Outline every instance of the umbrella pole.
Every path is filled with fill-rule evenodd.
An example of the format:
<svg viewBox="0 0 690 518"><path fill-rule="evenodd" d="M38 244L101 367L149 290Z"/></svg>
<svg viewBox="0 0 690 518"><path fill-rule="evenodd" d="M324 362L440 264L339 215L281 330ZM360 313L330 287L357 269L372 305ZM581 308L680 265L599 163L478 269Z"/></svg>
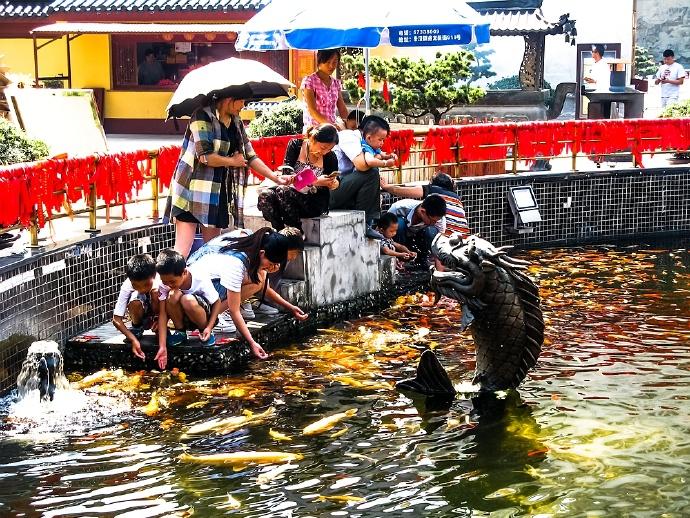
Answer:
<svg viewBox="0 0 690 518"><path fill-rule="evenodd" d="M371 88L370 81L371 81L369 69L369 56L370 48L364 48L364 56L365 78L365 114L370 115L371 111L370 86Z"/></svg>

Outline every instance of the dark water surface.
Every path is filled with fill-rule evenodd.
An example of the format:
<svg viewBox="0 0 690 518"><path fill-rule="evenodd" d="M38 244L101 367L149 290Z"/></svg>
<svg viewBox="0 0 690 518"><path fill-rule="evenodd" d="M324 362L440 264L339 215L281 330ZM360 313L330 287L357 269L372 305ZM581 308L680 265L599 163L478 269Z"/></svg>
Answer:
<svg viewBox="0 0 690 518"><path fill-rule="evenodd" d="M264 363L254 362L243 376L202 379L148 373L128 373L79 392L59 395L51 410L42 410L38 419L36 403L3 401L0 416L0 516L223 516L588 516L690 516L690 401L690 256L685 250L611 249L530 252L531 275L540 281L547 325L546 340L540 362L515 397L506 398L503 418L474 416L470 400L458 398L449 411L436 410L391 389L389 385L411 375L421 348L433 346L455 382L470 382L474 358L471 336L458 333L459 311L453 303L432 309L419 307L419 297L409 297L381 315L347 323L279 351ZM178 456L257 450L298 453L304 458L288 465L210 466L181 461ZM181 437L190 426L214 419L272 410L273 414L230 431ZM321 434L304 436L301 429L320 418L350 409L358 411Z"/></svg>

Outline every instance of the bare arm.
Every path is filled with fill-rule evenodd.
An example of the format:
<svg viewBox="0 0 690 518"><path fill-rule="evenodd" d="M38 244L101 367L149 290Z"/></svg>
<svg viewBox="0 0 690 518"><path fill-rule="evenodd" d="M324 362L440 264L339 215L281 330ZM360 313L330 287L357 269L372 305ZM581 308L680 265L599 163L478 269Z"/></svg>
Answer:
<svg viewBox="0 0 690 518"><path fill-rule="evenodd" d="M342 89L339 93L337 103L336 105L338 113L340 117L343 121L346 121L347 119L348 114L348 110L346 105L342 94Z"/></svg>
<svg viewBox="0 0 690 518"><path fill-rule="evenodd" d="M124 323L122 316L113 315L112 322L115 328L127 338L132 345L132 350L133 354L143 360L145 356L141 348L140 342L134 335L127 327Z"/></svg>
<svg viewBox="0 0 690 518"><path fill-rule="evenodd" d="M400 198L423 198L423 186L415 186L393 185L387 183L383 177L381 177L381 189L391 194Z"/></svg>
<svg viewBox="0 0 690 518"><path fill-rule="evenodd" d="M279 294L269 286L266 290L266 298L270 301L283 307L294 315L296 319L302 321L308 319L308 314L304 313L300 308L292 304L286 300Z"/></svg>
<svg viewBox="0 0 690 518"><path fill-rule="evenodd" d="M271 180L280 185L284 185L289 184L291 177L279 176L274 173L257 155L249 161L249 167L257 173L262 176Z"/></svg>

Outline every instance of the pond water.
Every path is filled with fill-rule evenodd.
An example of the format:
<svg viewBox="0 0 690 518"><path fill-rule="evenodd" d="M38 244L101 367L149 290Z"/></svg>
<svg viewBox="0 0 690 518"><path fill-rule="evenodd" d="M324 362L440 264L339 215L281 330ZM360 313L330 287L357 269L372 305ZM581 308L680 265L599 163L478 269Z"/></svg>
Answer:
<svg viewBox="0 0 690 518"><path fill-rule="evenodd" d="M206 379L158 373L120 373L80 391L61 393L39 418L7 397L0 407L0 515L17 516L250 516L649 516L690 516L687 488L690 471L690 256L685 250L599 249L534 251L522 255L534 263L529 272L540 282L547 332L541 360L516 395L506 397L503 417L476 416L470 400L458 397L449 410L427 408L424 402L390 389L393 382L411 375L422 347L433 347L457 384L471 381L474 357L471 336L458 333L459 307L446 301L433 310L419 307L420 296L403 298L387 312L330 328L304 342L274 352L269 361L253 363L243 375ZM217 466L185 461L190 456L249 451L267 451L300 454L302 458L287 464ZM357 409L320 434L304 435L302 428L327 415ZM247 423L226 422L226 429L187 434L193 424L244 415Z"/></svg>

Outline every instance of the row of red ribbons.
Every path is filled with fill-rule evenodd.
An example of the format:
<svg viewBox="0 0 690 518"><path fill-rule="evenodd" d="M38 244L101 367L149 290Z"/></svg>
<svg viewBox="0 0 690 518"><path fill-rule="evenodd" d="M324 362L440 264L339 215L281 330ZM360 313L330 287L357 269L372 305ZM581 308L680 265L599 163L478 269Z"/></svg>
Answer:
<svg viewBox="0 0 690 518"><path fill-rule="evenodd" d="M643 167L643 154L663 150L687 150L690 146L690 118L678 119L632 119L557 121L518 123L492 123L477 125L430 127L423 145L425 160L430 163L435 152L436 163L474 162L506 159L508 152L522 160L532 162L540 157L553 157L567 154L582 153L588 155L601 155L630 151L639 167Z"/></svg>
<svg viewBox="0 0 690 518"><path fill-rule="evenodd" d="M430 164L435 153L436 163L470 162L506 159L509 151L516 152L521 160L533 161L539 157L549 157L572 153L597 155L628 151L632 153L638 165L642 166L643 153L661 150L687 150L690 146L690 118L680 119L649 119L562 121L446 126L429 128L423 147L426 160ZM0 206L0 226L9 226L19 223L25 227L29 225L35 210L38 225L42 227L48 217L62 208L66 200L71 203L88 197L90 186L94 185L98 200L107 205L124 204L131 199L151 173L151 159L148 151L136 151L67 159L55 159L0 168L0 191L10 194ZM281 163L289 140L300 136L279 136L253 140L252 144L258 156L274 171ZM180 154L180 146L166 146L157 151L157 172L160 193L169 186ZM383 150L396 153L399 158L398 165L406 164L414 144L413 130L391 131Z"/></svg>

